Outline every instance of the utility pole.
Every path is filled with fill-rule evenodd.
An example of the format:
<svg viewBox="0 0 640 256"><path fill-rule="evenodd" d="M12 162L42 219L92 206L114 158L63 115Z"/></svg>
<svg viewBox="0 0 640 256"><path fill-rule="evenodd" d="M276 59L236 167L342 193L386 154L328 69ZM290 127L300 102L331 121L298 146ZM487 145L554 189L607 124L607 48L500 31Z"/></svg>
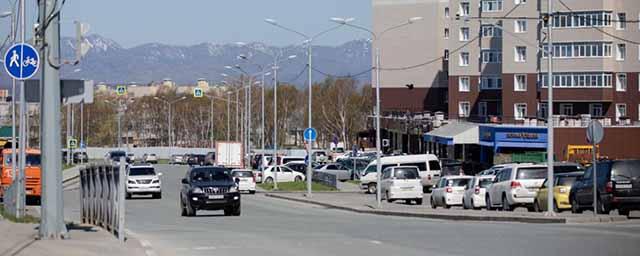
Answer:
<svg viewBox="0 0 640 256"><path fill-rule="evenodd" d="M67 231L64 220L62 193L62 174L60 148L61 150L60 104L60 87L59 66L49 61L60 61L60 34L60 16L56 15L50 17L48 13L53 13L58 7L53 4L58 2L54 0L39 0L39 32L42 36L42 42L40 42L41 70L40 88L41 92L41 139L42 163L42 198L41 221L39 229L39 237L46 239L58 239L66 237Z"/></svg>
<svg viewBox="0 0 640 256"><path fill-rule="evenodd" d="M19 132L19 154L18 158L19 162L17 177L14 177L16 186L17 196L16 205L17 213L16 217L20 218L25 215L26 200L25 189L25 177L26 155L26 124L25 120L26 104L24 80L20 80L20 101L19 124L20 131ZM25 17L26 13L25 8L25 0L20 0L20 25L21 43L25 44Z"/></svg>
<svg viewBox="0 0 640 256"><path fill-rule="evenodd" d="M312 40L313 39L309 38L307 47L308 61L308 91L309 89L308 96L308 128L312 128ZM313 154L312 150L314 141L309 140L307 147L307 157L308 159L306 176L307 180L307 192L306 197L311 198L312 196L312 188Z"/></svg>
<svg viewBox="0 0 640 256"><path fill-rule="evenodd" d="M552 20L553 4L553 0L548 0L547 34L548 56L548 67L547 82L548 93L547 133L548 133L547 140L547 176L548 181L547 210L546 216L555 216L556 214L553 207L554 197L554 187L553 183L554 179L554 135L553 112L553 72L552 68L553 64L553 57L555 54L553 50L552 34L553 18Z"/></svg>
<svg viewBox="0 0 640 256"><path fill-rule="evenodd" d="M273 71L274 69L274 112L273 127L274 131L273 136L273 153L272 160L274 164L272 168L277 168L277 157L278 143L277 136L278 132L277 111L277 98L278 76L278 61L277 56L275 61ZM279 173L274 170L274 190L278 190L278 177L277 174Z"/></svg>

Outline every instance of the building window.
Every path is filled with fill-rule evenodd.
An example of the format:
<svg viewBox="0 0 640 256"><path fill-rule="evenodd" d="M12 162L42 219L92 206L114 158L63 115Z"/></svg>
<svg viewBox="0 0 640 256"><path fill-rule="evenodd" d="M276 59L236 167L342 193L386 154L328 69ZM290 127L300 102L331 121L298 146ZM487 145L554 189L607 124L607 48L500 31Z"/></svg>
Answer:
<svg viewBox="0 0 640 256"><path fill-rule="evenodd" d="M527 30L527 25L526 20L516 20L514 25L515 27L514 29L515 33L525 33Z"/></svg>
<svg viewBox="0 0 640 256"><path fill-rule="evenodd" d="M608 11L591 11L589 12L582 12L558 13L554 14L552 22L552 26L555 28L576 28L599 27L610 27L612 24L612 13ZM547 26L546 22L543 22L543 28Z"/></svg>
<svg viewBox="0 0 640 256"><path fill-rule="evenodd" d="M444 14L445 18L449 18L450 16L449 11L449 7L445 7L444 10Z"/></svg>
<svg viewBox="0 0 640 256"><path fill-rule="evenodd" d="M502 37L502 33L501 29L493 25L488 25L486 24L481 26L481 32L483 37Z"/></svg>
<svg viewBox="0 0 640 256"><path fill-rule="evenodd" d="M478 116L482 117L486 117L488 111L487 102L479 102L478 105Z"/></svg>
<svg viewBox="0 0 640 256"><path fill-rule="evenodd" d="M498 50L494 50L485 49L481 50L481 54L482 62L485 63L501 63L502 61L502 52Z"/></svg>
<svg viewBox="0 0 640 256"><path fill-rule="evenodd" d="M468 41L469 39L469 28L467 27L462 27L461 29L460 27L459 40L462 41Z"/></svg>
<svg viewBox="0 0 640 256"><path fill-rule="evenodd" d="M567 103L563 104L560 104L560 114L562 115L569 116L573 116L573 104Z"/></svg>
<svg viewBox="0 0 640 256"><path fill-rule="evenodd" d="M504 0L482 0L482 11L485 12L497 12L502 11L503 1Z"/></svg>
<svg viewBox="0 0 640 256"><path fill-rule="evenodd" d="M448 61L449 59L449 50L447 49L444 50L444 55L443 57L445 61Z"/></svg>
<svg viewBox="0 0 640 256"><path fill-rule="evenodd" d="M622 30L626 29L626 13L618 13L617 16L617 24L616 29L618 30Z"/></svg>
<svg viewBox="0 0 640 256"><path fill-rule="evenodd" d="M603 113L603 105L600 103L592 103L590 104L589 105L589 114L593 117L600 117L604 116Z"/></svg>
<svg viewBox="0 0 640 256"><path fill-rule="evenodd" d="M470 78L468 77L459 77L459 91L462 92L469 92L470 90Z"/></svg>
<svg viewBox="0 0 640 256"><path fill-rule="evenodd" d="M467 52L462 52L461 54L460 52L459 66L469 66L469 53Z"/></svg>
<svg viewBox="0 0 640 256"><path fill-rule="evenodd" d="M627 111L626 104L616 104L616 121L620 121L621 118L626 117L627 117Z"/></svg>
<svg viewBox="0 0 640 256"><path fill-rule="evenodd" d="M450 34L449 28L445 28L444 31L444 38L447 39L449 38Z"/></svg>
<svg viewBox="0 0 640 256"><path fill-rule="evenodd" d="M469 16L470 12L470 6L469 2L461 2L459 5L459 15L462 16Z"/></svg>
<svg viewBox="0 0 640 256"><path fill-rule="evenodd" d="M526 75L522 74L516 74L514 77L514 91L526 91L527 89L527 82Z"/></svg>
<svg viewBox="0 0 640 256"><path fill-rule="evenodd" d="M612 88L613 84L613 75L609 73L554 73L553 80L553 84L554 88L598 88ZM540 83L543 87L547 87L548 82L546 74L542 74L540 78Z"/></svg>
<svg viewBox="0 0 640 256"><path fill-rule="evenodd" d="M482 76L480 79L480 89L483 90L498 90L502 88L502 78L499 76Z"/></svg>
<svg viewBox="0 0 640 256"><path fill-rule="evenodd" d="M626 45L624 44L618 44L617 47L616 56L616 60L620 61L624 61L626 57Z"/></svg>
<svg viewBox="0 0 640 256"><path fill-rule="evenodd" d="M516 46L515 49L515 59L514 57L515 62L526 62L526 47L524 46Z"/></svg>
<svg viewBox="0 0 640 256"><path fill-rule="evenodd" d="M538 103L538 118L542 118L546 119L547 117L548 108L547 107L547 103Z"/></svg>
<svg viewBox="0 0 640 256"><path fill-rule="evenodd" d="M627 75L624 73L618 73L616 77L616 91L623 92L627 90Z"/></svg>
<svg viewBox="0 0 640 256"><path fill-rule="evenodd" d="M554 58L586 58L607 57L611 57L612 47L612 42L573 42L571 43L557 43L553 44ZM547 58L548 56L549 49L547 45L543 45L543 58Z"/></svg>
<svg viewBox="0 0 640 256"><path fill-rule="evenodd" d="M527 111L527 104L523 103L517 103L515 104L514 105L514 116L515 120L522 120L526 117Z"/></svg>
<svg viewBox="0 0 640 256"><path fill-rule="evenodd" d="M469 117L470 115L470 103L468 102L459 102L459 117Z"/></svg>

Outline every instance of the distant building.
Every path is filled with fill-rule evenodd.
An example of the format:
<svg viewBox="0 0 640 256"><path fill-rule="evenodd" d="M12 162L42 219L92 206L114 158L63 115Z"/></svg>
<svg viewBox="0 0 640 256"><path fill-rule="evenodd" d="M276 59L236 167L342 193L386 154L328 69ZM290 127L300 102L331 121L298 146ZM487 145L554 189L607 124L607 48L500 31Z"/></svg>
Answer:
<svg viewBox="0 0 640 256"><path fill-rule="evenodd" d="M165 78L162 83L163 86L171 87L175 87L176 85L176 83L172 80L168 78Z"/></svg>
<svg viewBox="0 0 640 256"><path fill-rule="evenodd" d="M208 90L210 86L209 82L206 80L202 78L200 79L198 79L196 86L205 90Z"/></svg>

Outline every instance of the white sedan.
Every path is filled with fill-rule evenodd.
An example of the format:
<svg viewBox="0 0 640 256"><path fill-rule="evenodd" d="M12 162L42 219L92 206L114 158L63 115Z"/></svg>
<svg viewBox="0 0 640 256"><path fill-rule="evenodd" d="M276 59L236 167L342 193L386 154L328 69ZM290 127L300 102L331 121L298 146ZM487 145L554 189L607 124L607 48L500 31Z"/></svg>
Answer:
<svg viewBox="0 0 640 256"><path fill-rule="evenodd" d="M276 172L277 174L277 182L300 182L305 180L305 175L301 173L295 171L285 166L270 166L262 171L262 178L264 183L273 183L276 178Z"/></svg>
<svg viewBox="0 0 640 256"><path fill-rule="evenodd" d="M492 184L495 176L491 175L475 176L467 186L463 196L463 209L478 209L486 207L486 201L485 197L487 188Z"/></svg>
<svg viewBox="0 0 640 256"><path fill-rule="evenodd" d="M256 190L256 180L254 175L252 171L251 170L239 169L234 169L231 173L232 176L237 183L238 185L238 190L242 192L247 192L251 194L255 194Z"/></svg>
<svg viewBox="0 0 640 256"><path fill-rule="evenodd" d="M462 205L462 200L465 188L467 185L473 178L473 176L447 176L440 179L439 183L432 189L431 200L431 207L434 209L440 206L445 208L449 208L452 206Z"/></svg>

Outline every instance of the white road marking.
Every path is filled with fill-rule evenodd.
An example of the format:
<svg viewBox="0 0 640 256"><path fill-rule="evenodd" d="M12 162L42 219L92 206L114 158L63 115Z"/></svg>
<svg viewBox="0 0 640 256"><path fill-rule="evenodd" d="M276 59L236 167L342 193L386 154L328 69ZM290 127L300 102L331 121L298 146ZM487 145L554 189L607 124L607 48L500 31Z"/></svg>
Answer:
<svg viewBox="0 0 640 256"><path fill-rule="evenodd" d="M145 240L140 240L141 245L146 248L151 248L151 243L149 241Z"/></svg>
<svg viewBox="0 0 640 256"><path fill-rule="evenodd" d="M201 247L194 247L193 250L203 251L206 250L216 250L217 248L213 246L205 246Z"/></svg>
<svg viewBox="0 0 640 256"><path fill-rule="evenodd" d="M374 244L378 244L378 245L383 243L380 241L375 240L371 240L370 243Z"/></svg>

